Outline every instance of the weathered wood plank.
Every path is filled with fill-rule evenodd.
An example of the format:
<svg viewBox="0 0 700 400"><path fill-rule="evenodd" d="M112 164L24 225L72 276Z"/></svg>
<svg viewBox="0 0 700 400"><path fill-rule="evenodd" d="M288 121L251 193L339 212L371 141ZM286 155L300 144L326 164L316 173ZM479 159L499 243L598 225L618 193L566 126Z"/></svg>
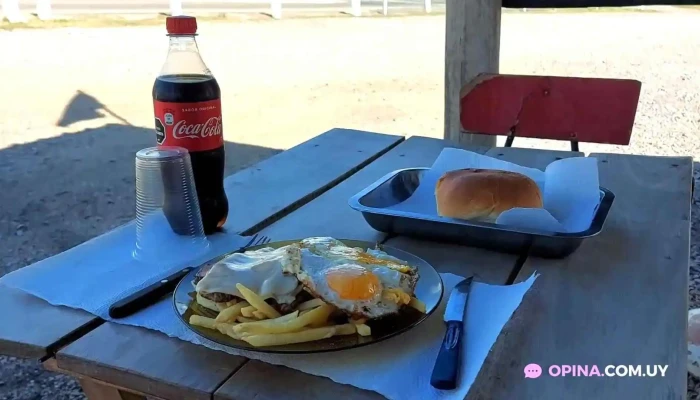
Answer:
<svg viewBox="0 0 700 400"><path fill-rule="evenodd" d="M564 158L579 157L585 155L579 152L503 147L490 149L486 155L524 166L544 170L550 163ZM514 334L511 330L504 328L485 361L479 374L467 397L469 400L478 399L492 399L490 390L493 384L506 384L500 378L497 369L500 365L503 349L503 343L508 343L510 336ZM511 271L512 275L507 281L516 280L518 269ZM517 314L512 317L509 325L523 317ZM524 255L517 262L522 263L527 259Z"/></svg>
<svg viewBox="0 0 700 400"><path fill-rule="evenodd" d="M501 14L501 0L447 0L446 9L445 88L445 138L464 145L479 145L491 147L496 146L496 137L463 133L460 121L460 92L463 86L482 73L499 73Z"/></svg>
<svg viewBox="0 0 700 400"><path fill-rule="evenodd" d="M161 398L157 398L152 396L146 396L146 394L137 392L132 389L129 389L111 384L76 373L69 374L82 384L88 381L90 386L95 386L102 387L101 391L105 392L105 395L113 395L109 392L117 391L122 398L122 400L140 400L144 399L153 400L166 400ZM41 363L46 370L63 374L68 374L68 372L63 370L58 367L57 362L55 358L49 358ZM83 386L83 390L87 393L87 392Z"/></svg>
<svg viewBox="0 0 700 400"><path fill-rule="evenodd" d="M273 241L295 239L307 236L329 236L340 238L373 241L381 241L385 235L372 229L366 222L360 213L349 207L348 200L354 195L386 174L398 169L412 167L430 167L444 147L451 145L441 140L424 137L415 136L408 139L332 189L297 210L280 221L263 230L262 233L271 237Z"/></svg>
<svg viewBox="0 0 700 400"><path fill-rule="evenodd" d="M30 358L39 359L47 355L47 350L67 337L80 334L85 329L90 330L96 326L95 316L86 312L65 307L52 306L43 300L18 290L5 287L1 287L0 292L0 307L3 311L4 323L0 323L0 354L23 358Z"/></svg>
<svg viewBox="0 0 700 400"><path fill-rule="evenodd" d="M154 396L166 398L179 393L202 395L209 389L214 390L214 381L222 382L238 367L238 357L180 341L146 329L106 323L102 326L57 353L58 366L62 369L86 375L115 385L134 389ZM350 197L385 174L395 169L413 166L430 166L445 145L444 141L428 138L412 137L314 200L276 222L261 232L276 241L318 235L327 235L343 238L373 241L381 241L385 235L370 228L359 213L351 209L347 202ZM198 383L180 377L195 367L199 374L206 375L211 379ZM112 346L106 348L103 343L111 343L117 331L120 339L118 351ZM233 367L228 369L222 367L230 357ZM211 358L220 360L219 364L201 361ZM343 152L337 151L334 157L343 158ZM263 385L270 380L266 379L258 383ZM306 158L301 157L299 162L305 162Z"/></svg>
<svg viewBox="0 0 700 400"><path fill-rule="evenodd" d="M231 231L249 233L261 229L332 187L402 141L404 137L343 129L333 129L295 147L230 176L226 178L225 185L230 204L230 214L225 228ZM64 307L56 307L26 294L0 287L0 307L8 313L14 324L0 324L0 353L20 357L41 358L51 353L53 349L81 335L81 328L94 328L98 320L89 313Z"/></svg>
<svg viewBox="0 0 700 400"><path fill-rule="evenodd" d="M604 154L594 154L599 160L601 184L614 192L616 198L602 234L586 240L574 254L563 260L528 259L518 278L522 281L535 270L542 274L506 328L508 339L497 344L502 349L488 372L491 378L481 380L484 393L490 393L490 398L521 398L560 399L563 392L571 398L621 399L686 398L687 360L687 303L692 159ZM669 365L664 376L642 378L618 377L553 379L547 372L550 365L596 365L603 374L607 365L641 365L644 373L647 365ZM529 363L540 363L545 374L540 379L523 379L523 367Z"/></svg>
<svg viewBox="0 0 700 400"><path fill-rule="evenodd" d="M230 214L225 228L250 234L258 231L311 200L356 172L384 153L404 140L402 136L388 135L355 130L335 128L331 130L226 178L225 185L230 205Z"/></svg>
<svg viewBox="0 0 700 400"><path fill-rule="evenodd" d="M426 241L403 237L396 237L388 240L385 244L410 252L430 263L441 273L450 273L466 277L473 276L479 281L499 285L506 284L517 259L517 255L505 254L472 247Z"/></svg>
<svg viewBox="0 0 700 400"><path fill-rule="evenodd" d="M244 363L246 359L210 349L169 337L151 330L116 324L107 322L80 338L57 353L57 366L62 370L99 380L114 385L127 388L142 393L172 400L209 399L216 388Z"/></svg>
<svg viewBox="0 0 700 400"><path fill-rule="evenodd" d="M309 375L302 372L281 366L271 365L255 360L251 360L228 380L214 395L214 400L273 400L286 399L323 400L331 398L359 400L376 400L385 398L375 392L362 390L348 385L339 384L327 378Z"/></svg>
<svg viewBox="0 0 700 400"><path fill-rule="evenodd" d="M95 383L93 381L86 379L79 380L82 389L84 393L88 400L123 400L119 392L119 390L112 387L103 386Z"/></svg>
<svg viewBox="0 0 700 400"><path fill-rule="evenodd" d="M146 400L146 397L143 396L121 391L118 389L110 386L102 385L95 380L87 379L79 379L81 387L88 400Z"/></svg>

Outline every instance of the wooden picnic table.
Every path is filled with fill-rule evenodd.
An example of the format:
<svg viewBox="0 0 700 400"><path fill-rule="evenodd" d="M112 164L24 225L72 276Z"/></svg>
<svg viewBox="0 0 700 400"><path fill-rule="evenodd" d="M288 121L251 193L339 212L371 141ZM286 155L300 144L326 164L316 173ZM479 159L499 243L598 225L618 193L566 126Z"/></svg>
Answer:
<svg viewBox="0 0 700 400"><path fill-rule="evenodd" d="M522 254L503 254L476 248L387 235L371 229L360 214L349 207L347 199L387 173L400 168L430 166L443 148L460 146L447 141L423 137L405 137L339 129L335 129L229 177L225 182L231 203L230 227L245 234L262 233L275 241L320 235L379 242L417 254L440 271L475 276L487 283L505 285L518 282L537 270L540 276L498 338L467 398L472 399L686 399L687 302L692 159L687 157L658 157L612 154L590 154L598 158L601 184L617 195L602 234L586 240L576 252L566 259L541 259ZM0 353L41 360L47 368L78 377L89 398L112 399L156 398L161 399L380 399L380 395L283 367L265 364L175 339L155 331L103 321L81 311L51 305L22 292L0 288L0 307L4 312L0 333ZM534 362L546 368L551 365L669 365L664 377L590 378L577 377L524 379L523 367ZM578 152L476 147L468 149L523 165L542 169L556 159L583 155Z"/></svg>

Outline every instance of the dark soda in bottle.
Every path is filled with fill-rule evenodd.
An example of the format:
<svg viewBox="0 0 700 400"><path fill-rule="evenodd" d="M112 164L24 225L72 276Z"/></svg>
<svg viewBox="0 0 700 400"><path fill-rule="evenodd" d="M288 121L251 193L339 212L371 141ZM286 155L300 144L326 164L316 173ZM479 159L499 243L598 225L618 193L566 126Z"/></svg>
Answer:
<svg viewBox="0 0 700 400"><path fill-rule="evenodd" d="M158 146L176 146L186 148L190 155L199 206L205 233L210 235L222 227L228 217L228 202L223 185L224 177L225 155L222 127L221 92L218 83L201 58L195 39L197 25L195 17L181 16L167 17L166 24L170 44L167 58L161 72L155 81L152 92L154 104L156 135ZM169 207L167 183L171 178L164 175L165 193L164 212L174 231L179 233L182 217L177 215L181 207Z"/></svg>

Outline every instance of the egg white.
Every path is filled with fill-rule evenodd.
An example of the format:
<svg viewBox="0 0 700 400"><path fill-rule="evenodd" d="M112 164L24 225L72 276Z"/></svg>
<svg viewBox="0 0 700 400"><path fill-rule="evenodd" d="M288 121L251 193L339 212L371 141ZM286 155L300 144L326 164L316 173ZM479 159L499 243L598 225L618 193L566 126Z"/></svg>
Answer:
<svg viewBox="0 0 700 400"><path fill-rule="evenodd" d="M290 261L287 266L286 272L293 273L307 290L314 296L320 298L353 316L361 316L372 319L398 312L400 305L393 301L384 300L382 295L389 289L399 289L412 296L416 278L398 271L387 266L367 263L368 258L361 256L366 250L346 246L334 240L326 240L309 240L309 244L302 242L296 247L290 245ZM340 298L337 292L330 288L326 279L326 272L332 268L359 267L366 269L378 277L383 289L367 300L353 300ZM383 260L388 260L405 266L405 263L377 249L365 252Z"/></svg>

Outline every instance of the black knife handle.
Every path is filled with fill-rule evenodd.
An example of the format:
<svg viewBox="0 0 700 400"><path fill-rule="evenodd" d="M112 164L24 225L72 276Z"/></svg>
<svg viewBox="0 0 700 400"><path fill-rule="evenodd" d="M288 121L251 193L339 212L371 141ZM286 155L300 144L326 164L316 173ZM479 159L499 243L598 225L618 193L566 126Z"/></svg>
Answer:
<svg viewBox="0 0 700 400"><path fill-rule="evenodd" d="M154 304L165 295L173 291L179 281L187 275L194 268L188 267L169 276L126 297L112 304L109 309L109 316L114 319L123 318Z"/></svg>
<svg viewBox="0 0 700 400"><path fill-rule="evenodd" d="M444 390L451 390L456 388L457 384L460 362L461 342L463 323L458 321L451 321L447 323L447 331L435 363L430 382L434 388Z"/></svg>

